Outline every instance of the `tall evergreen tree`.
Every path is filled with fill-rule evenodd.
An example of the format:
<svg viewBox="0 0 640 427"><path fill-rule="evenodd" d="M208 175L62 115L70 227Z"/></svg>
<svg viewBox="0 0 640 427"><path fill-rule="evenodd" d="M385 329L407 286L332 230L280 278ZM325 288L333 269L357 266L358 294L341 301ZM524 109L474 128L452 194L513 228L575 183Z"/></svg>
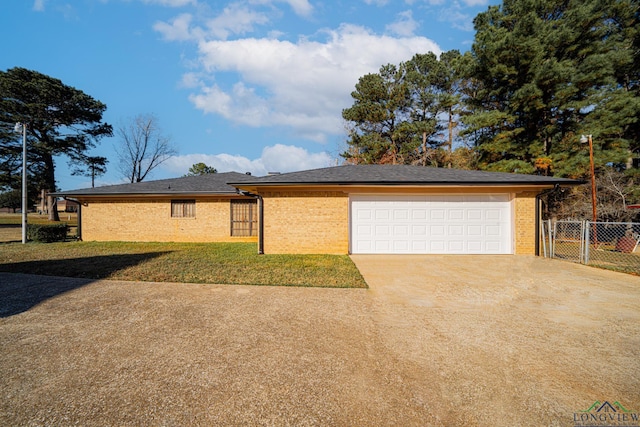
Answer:
<svg viewBox="0 0 640 427"><path fill-rule="evenodd" d="M637 38L638 16L638 0L505 0L501 6L492 6L473 21L477 31L473 48L475 60L473 75L479 84L471 105L478 113L464 119L470 133L475 132L478 137L478 148L483 167L488 169L528 173L553 173L563 176L583 176L588 170L588 151L579 142L580 134L592 134L596 150L596 163L601 166L605 164L626 164L635 144L633 134L640 112L639 98L633 89L637 83L637 76L633 76L638 53L634 46L632 34Z"/></svg>
<svg viewBox="0 0 640 427"><path fill-rule="evenodd" d="M395 65L389 64L382 67L378 74L368 74L360 78L352 95L354 102L353 106L343 110L342 115L344 119L351 123L349 145L351 149L342 155L349 161L356 163L402 163L402 157L406 151L404 130L409 99L407 84L402 80L400 71Z"/></svg>
<svg viewBox="0 0 640 427"><path fill-rule="evenodd" d="M0 73L0 147L2 156L11 156L11 153L21 153L22 139L10 132L16 122L25 123L27 128L28 163L34 179L42 184L46 190L55 191L56 186L54 156L65 155L73 161L82 161L87 150L95 146L100 137L112 135L112 126L102 122L102 116L107 106L79 90L64 84L59 80L40 73L23 68L16 67ZM56 209L49 209L50 219L59 220Z"/></svg>
<svg viewBox="0 0 640 427"><path fill-rule="evenodd" d="M196 176L212 174L217 173L216 167L209 166L202 162L193 164L189 169L188 172L185 176Z"/></svg>
<svg viewBox="0 0 640 427"><path fill-rule="evenodd" d="M87 156L82 159L82 161L70 164L72 168L72 175L83 175L91 178L91 187L95 188L95 178L106 173L108 160L106 157L98 156Z"/></svg>
<svg viewBox="0 0 640 427"><path fill-rule="evenodd" d="M442 53L440 59L434 53L418 54L398 66L388 65L381 68L379 74L371 74L361 77L352 95L355 105L342 111L343 117L350 125L349 150L342 155L349 161L357 163L399 163L443 166L451 165L453 140L458 122L456 118L461 112L462 55L456 51Z"/></svg>

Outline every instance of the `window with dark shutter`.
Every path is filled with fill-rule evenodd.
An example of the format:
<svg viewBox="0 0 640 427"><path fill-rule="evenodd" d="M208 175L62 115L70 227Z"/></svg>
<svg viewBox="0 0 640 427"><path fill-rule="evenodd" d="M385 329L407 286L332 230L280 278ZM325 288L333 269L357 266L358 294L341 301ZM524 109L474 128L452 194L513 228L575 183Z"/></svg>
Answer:
<svg viewBox="0 0 640 427"><path fill-rule="evenodd" d="M235 236L239 237L246 236L257 236L258 215L257 214L257 200L231 200L231 236Z"/></svg>
<svg viewBox="0 0 640 427"><path fill-rule="evenodd" d="M195 200L171 200L171 218L195 218L195 208L196 204Z"/></svg>

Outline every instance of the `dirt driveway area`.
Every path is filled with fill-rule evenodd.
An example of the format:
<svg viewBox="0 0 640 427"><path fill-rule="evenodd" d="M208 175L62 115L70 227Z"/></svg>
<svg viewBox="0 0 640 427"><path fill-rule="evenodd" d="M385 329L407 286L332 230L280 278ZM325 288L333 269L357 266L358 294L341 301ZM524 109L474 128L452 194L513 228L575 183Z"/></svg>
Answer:
<svg viewBox="0 0 640 427"><path fill-rule="evenodd" d="M629 414L640 413L640 278L552 260L529 257L427 256L352 256L371 289L323 289L94 281L0 273L0 425L156 425L160 426L221 425L451 426L455 425L504 426L574 425L597 402L618 402Z"/></svg>

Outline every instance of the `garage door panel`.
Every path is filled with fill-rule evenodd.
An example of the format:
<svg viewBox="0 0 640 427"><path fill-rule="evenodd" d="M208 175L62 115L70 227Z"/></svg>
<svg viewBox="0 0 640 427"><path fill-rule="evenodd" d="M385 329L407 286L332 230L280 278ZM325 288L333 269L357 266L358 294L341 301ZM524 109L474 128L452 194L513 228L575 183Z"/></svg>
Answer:
<svg viewBox="0 0 640 427"><path fill-rule="evenodd" d="M374 211L375 213L375 218L378 220L386 220L390 219L390 214L389 210L385 209L376 208Z"/></svg>
<svg viewBox="0 0 640 427"><path fill-rule="evenodd" d="M451 253L461 253L465 251L465 246L463 241L457 241L453 240L455 241L449 241L448 244L448 252Z"/></svg>
<svg viewBox="0 0 640 427"><path fill-rule="evenodd" d="M369 237L373 236L372 229L373 228L369 225L358 225L357 228L357 234L364 237Z"/></svg>
<svg viewBox="0 0 640 427"><path fill-rule="evenodd" d="M485 233L486 237L499 237L501 232L500 226L496 225L494 226L486 226Z"/></svg>
<svg viewBox="0 0 640 427"><path fill-rule="evenodd" d="M445 236L445 226L443 225L438 225L436 226L431 226L429 227L430 233L429 233L432 238L436 238L440 237Z"/></svg>
<svg viewBox="0 0 640 427"><path fill-rule="evenodd" d="M446 215L445 212L447 212L443 209L435 209L435 208L430 211L430 219L433 221L437 221L444 220Z"/></svg>
<svg viewBox="0 0 640 427"><path fill-rule="evenodd" d="M394 253L409 253L410 242L406 240L401 240L403 241L394 241L393 243Z"/></svg>
<svg viewBox="0 0 640 427"><path fill-rule="evenodd" d="M465 211L462 209L457 209L451 208L453 209L448 210L448 216L449 220L454 221L460 221L464 220L465 215Z"/></svg>
<svg viewBox="0 0 640 427"><path fill-rule="evenodd" d="M500 210L496 209L486 209L486 219L489 221L500 221L502 213Z"/></svg>
<svg viewBox="0 0 640 427"><path fill-rule="evenodd" d="M512 253L511 233L512 234L510 195L480 195L396 196L352 195L350 199L351 207L351 252L359 253Z"/></svg>
<svg viewBox="0 0 640 427"><path fill-rule="evenodd" d="M393 233L396 239L408 239L410 235L409 230L409 226L408 224L406 225L394 225L393 229Z"/></svg>
<svg viewBox="0 0 640 427"><path fill-rule="evenodd" d="M390 237L392 236L391 231L391 227L388 225L376 225L375 228L375 234L374 236L378 238L383 237Z"/></svg>
<svg viewBox="0 0 640 427"><path fill-rule="evenodd" d="M389 250L391 249L390 243L392 242L385 240L376 240L374 246L377 253L393 253Z"/></svg>
<svg viewBox="0 0 640 427"><path fill-rule="evenodd" d="M427 218L427 211L424 209L418 208L416 208L411 210L411 218L415 220L423 220Z"/></svg>
<svg viewBox="0 0 640 427"><path fill-rule="evenodd" d="M453 225L448 227L448 235L451 236L460 236L464 235L464 226L462 225Z"/></svg>
<svg viewBox="0 0 640 427"><path fill-rule="evenodd" d="M482 221L483 219L483 211L480 209L467 209L467 220L472 221Z"/></svg>
<svg viewBox="0 0 640 427"><path fill-rule="evenodd" d="M411 253L426 253L427 251L427 244L426 240L413 240L411 243Z"/></svg>
<svg viewBox="0 0 640 427"><path fill-rule="evenodd" d="M428 235L427 234L427 227L424 225L412 225L411 228L411 234L417 238Z"/></svg>
<svg viewBox="0 0 640 427"><path fill-rule="evenodd" d="M409 219L409 210L407 209L394 209L393 212L393 216L394 220L398 221L399 220L405 220L405 221Z"/></svg>
<svg viewBox="0 0 640 427"><path fill-rule="evenodd" d="M446 244L444 241L438 240L430 240L429 243L429 253L445 253L446 249Z"/></svg>

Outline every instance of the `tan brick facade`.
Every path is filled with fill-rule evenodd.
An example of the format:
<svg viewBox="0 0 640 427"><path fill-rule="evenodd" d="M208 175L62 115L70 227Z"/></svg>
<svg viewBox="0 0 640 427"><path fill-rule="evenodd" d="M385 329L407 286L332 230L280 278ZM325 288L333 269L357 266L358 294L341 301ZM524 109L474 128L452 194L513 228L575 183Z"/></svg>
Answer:
<svg viewBox="0 0 640 427"><path fill-rule="evenodd" d="M517 193L514 202L514 228L515 254L522 255L535 255L536 237L535 225L536 219L536 192L524 192Z"/></svg>
<svg viewBox="0 0 640 427"><path fill-rule="evenodd" d="M163 241L186 242L257 242L258 237L230 237L230 198L214 198L196 199L196 218L171 218L171 198L153 199L83 199L82 216L82 239L88 241ZM326 188L321 190L305 189L288 191L271 189L261 192L264 205L264 254L288 253L309 254L349 254L349 197L347 192ZM513 194L513 237L515 254L531 255L535 254L536 191L503 188L501 192ZM468 193L469 188L437 189L427 194ZM476 188L473 193L487 193L487 189ZM414 188L409 193L425 193ZM389 193L389 188L381 191Z"/></svg>
<svg viewBox="0 0 640 427"><path fill-rule="evenodd" d="M348 195L342 192L322 191L310 191L306 192L267 192L262 194L264 202L264 250L265 254L286 253L311 254L347 254L349 250L349 210Z"/></svg>
<svg viewBox="0 0 640 427"><path fill-rule="evenodd" d="M113 200L95 199L84 200L85 204L82 207L82 238L86 241L143 241L166 242L257 242L257 237L230 237L230 198L196 200L195 218L171 218L171 199L127 199Z"/></svg>
<svg viewBox="0 0 640 427"><path fill-rule="evenodd" d="M316 253L347 254L349 250L349 200L347 192L325 191L289 191L267 192L262 193L264 200L264 253ZM503 192L515 194L513 201L513 249L515 254L528 255L535 255L535 229L536 191L511 191L503 188ZM469 189L458 188L456 189L441 189L427 194L469 193ZM474 189L473 193L487 193L487 189ZM419 192L414 189L408 192L415 194ZM419 194L425 194L423 189Z"/></svg>

